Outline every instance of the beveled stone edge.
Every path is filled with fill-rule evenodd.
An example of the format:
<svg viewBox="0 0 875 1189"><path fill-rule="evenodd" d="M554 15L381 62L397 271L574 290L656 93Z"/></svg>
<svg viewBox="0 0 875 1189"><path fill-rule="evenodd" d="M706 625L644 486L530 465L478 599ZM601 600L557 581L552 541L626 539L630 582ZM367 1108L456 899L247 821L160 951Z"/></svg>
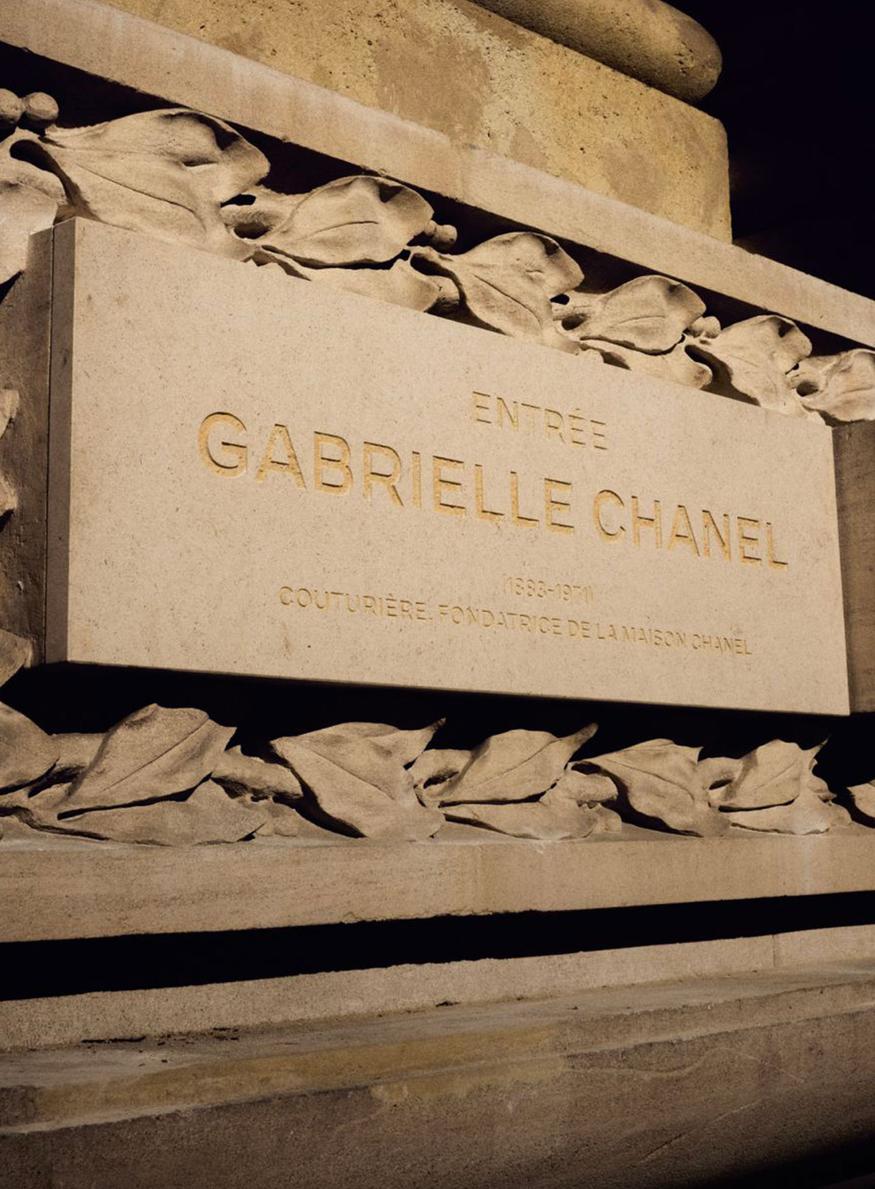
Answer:
<svg viewBox="0 0 875 1189"><path fill-rule="evenodd" d="M605 840L588 846L574 841L546 844L505 839L392 844L369 842L300 846L284 839L199 849L194 864L191 850L115 845L12 843L0 863L0 898L11 907L0 919L0 941L29 941L145 934L202 932L502 913L573 911L589 909L875 891L875 835L862 833L802 838L763 836L744 840L679 838Z"/></svg>
<svg viewBox="0 0 875 1189"><path fill-rule="evenodd" d="M446 136L228 52L91 0L31 0L0 12L0 40L134 89L180 103L409 183L649 269L870 346L875 346L875 302L816 278L485 150L453 144Z"/></svg>

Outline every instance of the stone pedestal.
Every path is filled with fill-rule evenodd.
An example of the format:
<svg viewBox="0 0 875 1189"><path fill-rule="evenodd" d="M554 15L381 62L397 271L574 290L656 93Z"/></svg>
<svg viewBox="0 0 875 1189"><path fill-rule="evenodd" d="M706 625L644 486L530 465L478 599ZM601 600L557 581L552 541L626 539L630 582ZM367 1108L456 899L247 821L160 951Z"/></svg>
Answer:
<svg viewBox="0 0 875 1189"><path fill-rule="evenodd" d="M872 750L871 468L875 303L728 244L723 132L692 107L470 3L296 5L294 13L214 5L194 24L188 5L123 8L81 0L37 0L1 12L0 171L0 880L6 1009L0 1016L0 1147L16 1187L205 1185L656 1186L742 1175L792 1179L805 1159L838 1176L831 1153L871 1156L875 802Z"/></svg>

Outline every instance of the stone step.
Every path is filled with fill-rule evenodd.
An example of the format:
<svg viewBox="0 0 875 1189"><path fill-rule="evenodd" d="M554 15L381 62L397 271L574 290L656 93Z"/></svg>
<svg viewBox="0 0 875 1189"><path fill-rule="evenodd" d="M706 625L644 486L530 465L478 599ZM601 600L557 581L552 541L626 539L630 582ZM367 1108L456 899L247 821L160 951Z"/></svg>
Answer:
<svg viewBox="0 0 875 1189"><path fill-rule="evenodd" d="M703 1184L715 1176L755 1174L786 1161L858 1150L875 1127L875 961L780 972L582 992L568 997L431 1011L263 1031L229 1031L129 1043L88 1044L54 1052L11 1054L0 1065L0 1156L10 1185L98 1189L178 1186L378 1186L548 1187Z"/></svg>

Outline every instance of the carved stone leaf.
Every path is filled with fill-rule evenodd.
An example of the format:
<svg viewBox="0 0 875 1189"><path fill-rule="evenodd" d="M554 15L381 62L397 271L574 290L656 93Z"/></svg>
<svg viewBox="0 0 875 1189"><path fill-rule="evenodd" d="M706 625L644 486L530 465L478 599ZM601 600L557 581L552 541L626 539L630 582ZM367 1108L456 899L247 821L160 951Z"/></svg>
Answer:
<svg viewBox="0 0 875 1189"><path fill-rule="evenodd" d="M822 744L807 750L801 749L796 743L779 740L773 740L742 757L738 772L729 784L710 793L711 803L723 809L749 810L786 804L793 801L808 787L814 763Z"/></svg>
<svg viewBox="0 0 875 1189"><path fill-rule="evenodd" d="M125 805L172 796L192 788L210 775L235 731L215 723L202 710L185 708L169 709L153 704L130 715L107 732L92 763L79 776L70 789L68 809L73 810Z"/></svg>
<svg viewBox="0 0 875 1189"><path fill-rule="evenodd" d="M415 797L412 774L404 765L411 762L427 744L439 724L434 724L419 731L401 731L383 724L354 723L298 736L275 739L272 744L273 750L292 770L312 796L320 815L346 832L365 837L400 840L422 840L432 836L444 820L439 812L422 807Z"/></svg>
<svg viewBox="0 0 875 1189"><path fill-rule="evenodd" d="M851 787L848 790L851 795L855 808L863 815L875 821L875 780Z"/></svg>
<svg viewBox="0 0 875 1189"><path fill-rule="evenodd" d="M24 789L0 799L0 809L5 810L10 808L18 820L25 822L31 829L66 832L65 826L57 820L57 813L64 807L69 789L69 784L55 783L34 792Z"/></svg>
<svg viewBox="0 0 875 1189"><path fill-rule="evenodd" d="M258 240L259 246L314 266L333 266L385 263L396 257L412 239L424 231L432 218L433 210L426 200L410 188L388 179L362 175L338 179L312 191L295 204L287 218Z"/></svg>
<svg viewBox="0 0 875 1189"><path fill-rule="evenodd" d="M208 781L201 783L185 800L165 800L146 805L136 805L123 808L94 810L70 817L61 816L56 825L67 832L110 841L168 846L184 846L236 842L252 836L261 830L269 821L270 813L260 806L244 800L230 798L217 783Z"/></svg>
<svg viewBox="0 0 875 1189"><path fill-rule="evenodd" d="M584 353L597 352L605 362L664 380L699 389L705 388L712 381L713 373L709 367L691 357L686 350L686 343L683 341L664 354L652 354L596 340L586 340L581 345Z"/></svg>
<svg viewBox="0 0 875 1189"><path fill-rule="evenodd" d="M265 761L257 757L244 754L238 746L227 750L220 755L212 771L212 779L223 787L229 794L240 796L245 795L257 800L271 798L291 804L301 799L303 795L300 783L287 766Z"/></svg>
<svg viewBox="0 0 875 1189"><path fill-rule="evenodd" d="M851 823L850 815L842 807L823 801L812 789L804 789L792 803L757 809L728 813L723 816L734 826L750 830L800 835L822 833Z"/></svg>
<svg viewBox="0 0 875 1189"><path fill-rule="evenodd" d="M471 750L430 748L422 752L410 767L410 772L414 782L414 791L423 805L439 804L441 788L451 779L458 775L471 761Z"/></svg>
<svg viewBox="0 0 875 1189"><path fill-rule="evenodd" d="M588 759L587 763L603 769L620 782L633 809L644 816L660 820L673 831L703 836L724 834L729 827L719 813L708 805L706 793L698 763L698 750L680 746L669 740L658 739L645 742L620 751Z"/></svg>
<svg viewBox="0 0 875 1189"><path fill-rule="evenodd" d="M388 724L365 722L353 722L341 724L295 736L295 740L321 750L327 747L332 747L342 740L368 740L374 754L388 759L403 766L409 765L422 753L445 720L440 719L422 728L401 729Z"/></svg>
<svg viewBox="0 0 875 1189"><path fill-rule="evenodd" d="M603 294L570 293L568 305L557 307L556 314L566 327L574 327L575 337L581 341L595 339L635 349L641 352L667 352L679 342L683 334L704 312L705 306L700 297L685 285L666 276L652 275L639 277Z"/></svg>
<svg viewBox="0 0 875 1189"><path fill-rule="evenodd" d="M796 325L787 319L773 315L762 315L731 325L713 337L700 337L689 342L689 348L702 357L713 367L715 374L709 389L716 393L756 404L764 408L794 416L810 416L798 396L788 377L788 372L811 353L811 342Z"/></svg>
<svg viewBox="0 0 875 1189"><path fill-rule="evenodd" d="M513 730L490 737L472 751L470 761L464 769L439 789L440 805L472 803L522 801L543 793L558 780L567 762L597 730L596 724L590 724L570 736L558 738L549 732L522 730Z"/></svg>
<svg viewBox="0 0 875 1189"><path fill-rule="evenodd" d="M58 209L58 203L40 191L20 182L8 180L0 172L0 284L4 283L23 271L27 262L28 242L31 235L52 226Z"/></svg>
<svg viewBox="0 0 875 1189"><path fill-rule="evenodd" d="M4 685L22 668L30 664L33 652L31 640L0 628L0 686Z"/></svg>
<svg viewBox="0 0 875 1189"><path fill-rule="evenodd" d="M555 329L550 298L580 283L583 273L556 241L528 231L497 236L463 254L453 255L441 253L431 248L418 249L411 254L415 264L424 271L441 273L454 281L461 293L465 309L474 323L510 336L551 346L566 351L576 351L575 343Z"/></svg>
<svg viewBox="0 0 875 1189"><path fill-rule="evenodd" d="M450 806L444 811L448 820L478 826L515 837L549 841L571 838L583 838L594 832L599 824L599 816L595 810L580 806L570 800L545 805L542 801L511 804L466 804Z"/></svg>
<svg viewBox="0 0 875 1189"><path fill-rule="evenodd" d="M52 168L63 181L68 203L74 213L113 225L187 243L242 260L249 257L252 245L232 234L220 214L220 204L251 186L267 173L269 166L265 156L222 120L186 109L167 109L140 113L97 125L75 129L53 128L28 148L29 159Z"/></svg>
<svg viewBox="0 0 875 1189"><path fill-rule="evenodd" d="M2 389L0 392L0 439L4 435L9 425L14 419L17 414L20 402L18 390L12 389Z"/></svg>
<svg viewBox="0 0 875 1189"><path fill-rule="evenodd" d="M407 260L397 260L388 268L351 267L347 268L330 267L318 268L303 265L272 250L258 247L254 259L261 264L276 264L288 273L301 279L321 282L369 297L425 313L437 306L445 313L459 304L460 297L450 278L428 276L414 269Z"/></svg>
<svg viewBox="0 0 875 1189"><path fill-rule="evenodd" d="M806 408L821 413L828 423L837 424L875 419L875 352L860 348L832 356L814 357L802 361L790 378Z"/></svg>
<svg viewBox="0 0 875 1189"><path fill-rule="evenodd" d="M31 784L43 777L55 764L59 756L59 750L57 742L23 714L4 704L0 704L0 789L12 789Z"/></svg>
<svg viewBox="0 0 875 1189"><path fill-rule="evenodd" d="M543 801L547 803L561 799L570 799L579 805L590 805L616 800L618 793L618 787L610 777L602 773L581 771L574 765L570 765L564 771L557 782L544 794Z"/></svg>

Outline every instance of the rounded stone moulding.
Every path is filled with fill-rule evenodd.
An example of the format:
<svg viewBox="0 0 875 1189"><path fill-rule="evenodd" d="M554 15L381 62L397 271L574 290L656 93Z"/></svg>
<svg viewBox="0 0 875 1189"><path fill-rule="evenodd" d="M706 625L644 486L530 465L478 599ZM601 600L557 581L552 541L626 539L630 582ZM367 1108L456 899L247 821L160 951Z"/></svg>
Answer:
<svg viewBox="0 0 875 1189"><path fill-rule="evenodd" d="M693 18L661 0L476 0L479 4L503 17L684 101L693 102L700 100L712 90L720 75L722 60L719 47L709 33Z"/></svg>

